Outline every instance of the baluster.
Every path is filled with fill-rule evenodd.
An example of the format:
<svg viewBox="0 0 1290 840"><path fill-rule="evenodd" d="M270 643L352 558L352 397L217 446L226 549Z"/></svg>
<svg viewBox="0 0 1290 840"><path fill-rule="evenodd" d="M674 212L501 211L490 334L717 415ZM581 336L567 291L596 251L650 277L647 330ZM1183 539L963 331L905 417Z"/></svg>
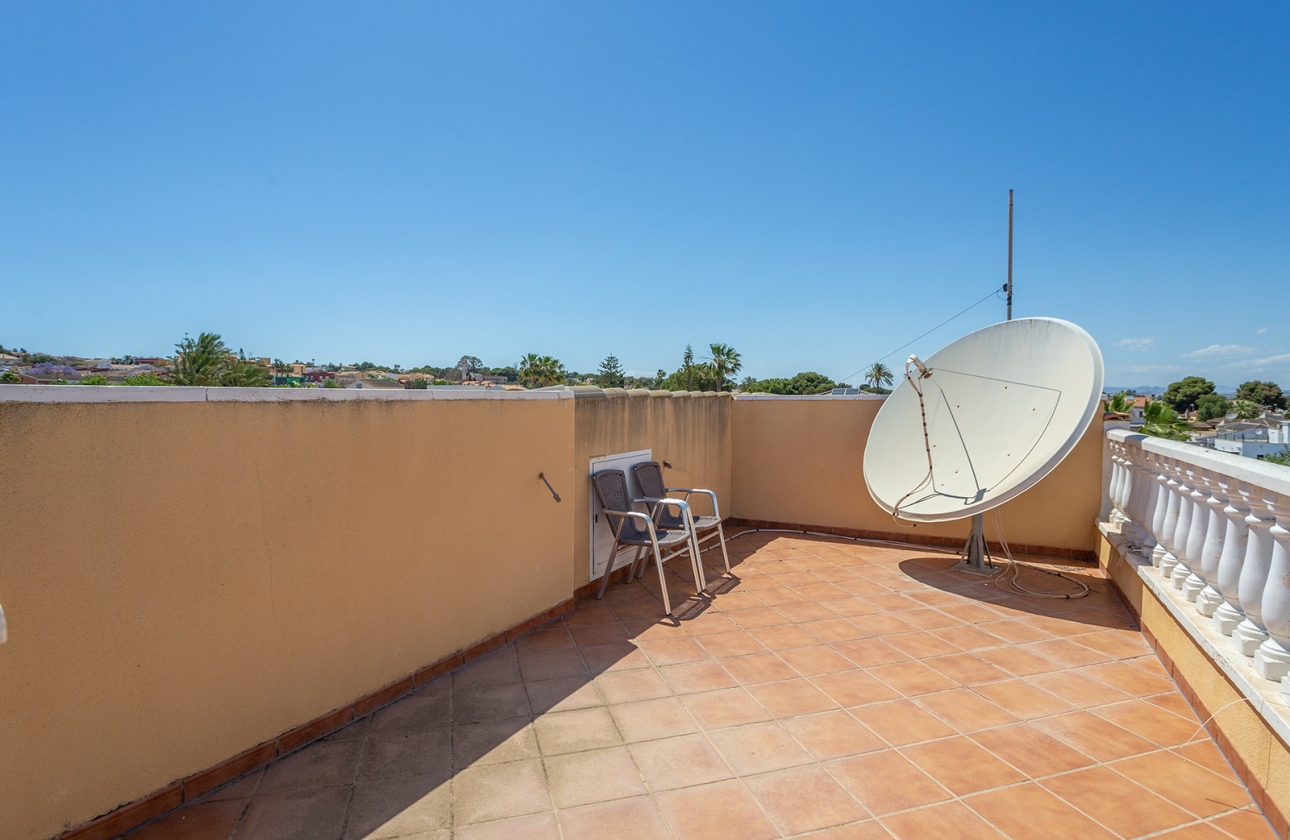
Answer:
<svg viewBox="0 0 1290 840"><path fill-rule="evenodd" d="M1269 638L1262 617L1262 601L1270 567L1272 540L1269 533L1273 520L1265 505L1260 504L1258 488L1242 483L1239 488L1245 502L1251 510L1245 521L1249 527L1246 553L1238 586L1241 607L1245 613L1245 618L1233 633L1233 639L1242 654L1252 657L1262 643Z"/></svg>
<svg viewBox="0 0 1290 840"><path fill-rule="evenodd" d="M1160 567L1168 549L1164 544L1165 522L1168 505L1169 494L1167 486L1168 478L1168 459L1160 455L1150 454L1155 468L1155 488L1151 522L1151 533L1156 542L1151 554L1151 561L1153 566Z"/></svg>
<svg viewBox="0 0 1290 840"><path fill-rule="evenodd" d="M1119 453L1120 445L1113 440L1110 444L1110 475L1108 489L1108 494L1111 504L1111 510L1108 520L1113 527L1121 524L1125 519L1122 509L1121 491L1123 484L1124 472L1122 460Z"/></svg>
<svg viewBox="0 0 1290 840"><path fill-rule="evenodd" d="M1181 587L1184 597L1190 602L1194 602L1207 583L1203 573L1202 553L1206 538L1209 518L1208 513L1208 477L1205 471L1197 468L1193 471L1189 470L1189 475L1194 475L1192 500L1192 516L1187 538L1186 555L1191 574L1182 582Z"/></svg>
<svg viewBox="0 0 1290 840"><path fill-rule="evenodd" d="M1216 584L1219 576L1220 561L1225 543L1226 531L1226 518L1223 511L1227 503L1228 478L1218 473L1208 472L1206 482L1211 492L1206 503L1208 510L1204 544L1201 553L1201 575L1207 583L1196 597L1196 606L1203 615L1212 616L1223 601L1223 597Z"/></svg>
<svg viewBox="0 0 1290 840"><path fill-rule="evenodd" d="M1136 451L1126 444L1123 449L1123 459L1127 477L1125 481L1124 500L1124 511L1127 519L1122 531L1128 538L1130 545L1139 545L1143 537L1142 520L1138 510L1144 490L1144 480L1136 460Z"/></svg>
<svg viewBox="0 0 1290 840"><path fill-rule="evenodd" d="M1224 599L1215 611L1213 618L1215 627L1225 636L1231 636L1236 628L1245 618L1239 599L1239 583L1248 546L1248 526L1246 519L1250 510L1239 494L1239 484L1235 479L1224 477L1228 501L1222 512L1226 520L1222 553L1219 560L1218 588Z"/></svg>
<svg viewBox="0 0 1290 840"><path fill-rule="evenodd" d="M1191 466L1179 463L1178 493L1180 497L1178 518L1172 547L1177 561L1170 575L1170 583L1177 589L1181 589L1183 583L1191 573L1189 558L1187 556L1187 542L1194 511L1192 498L1194 475Z"/></svg>
<svg viewBox="0 0 1290 840"><path fill-rule="evenodd" d="M1178 560L1176 552L1174 536L1177 529L1181 498L1179 491L1178 464L1174 459L1168 459L1168 479L1165 485L1167 492L1167 502L1161 535L1157 538L1165 545L1166 550L1159 564L1160 572L1165 581L1169 580Z"/></svg>
<svg viewBox="0 0 1290 840"><path fill-rule="evenodd" d="M1290 672L1290 550L1287 540L1290 536L1290 498L1265 490L1262 497L1273 522L1266 535L1271 543L1269 570L1261 605L1263 623L1270 637L1259 647L1255 655L1255 668L1267 679L1279 681Z"/></svg>
<svg viewBox="0 0 1290 840"><path fill-rule="evenodd" d="M1144 556L1151 555L1157 543L1152 528L1152 522L1159 485L1156 480L1157 475L1151 455L1138 447L1135 451L1135 463L1138 468L1138 480L1135 486L1139 486L1143 489L1139 495L1134 518L1139 524L1141 532L1141 544Z"/></svg>

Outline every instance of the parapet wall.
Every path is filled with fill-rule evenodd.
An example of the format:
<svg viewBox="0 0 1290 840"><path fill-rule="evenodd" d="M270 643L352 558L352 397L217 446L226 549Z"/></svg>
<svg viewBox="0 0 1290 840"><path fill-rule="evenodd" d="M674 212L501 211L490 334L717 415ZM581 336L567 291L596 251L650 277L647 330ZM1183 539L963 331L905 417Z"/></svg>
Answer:
<svg viewBox="0 0 1290 840"><path fill-rule="evenodd" d="M645 448L670 465L668 483L716 490L725 516L880 532L895 526L868 498L860 471L864 443L880 402L853 398L769 399L638 391L434 392L0 386L0 599L10 628L0 661L0 837L30 840L52 837L300 729L280 750L326 732L315 722L434 663L560 607L589 578L590 458ZM1052 476L1004 509L1011 542L1088 552L1100 498L1100 427ZM961 526L923 531L960 539ZM559 504L538 478L541 472L561 495Z"/></svg>
<svg viewBox="0 0 1290 840"><path fill-rule="evenodd" d="M895 520L871 499L861 469L870 430L883 398L865 395L807 397L741 397L735 400L731 429L732 451L731 465L732 515L751 521L826 527L848 535L890 534L913 541L940 541L959 546L966 538L966 524L959 522L913 525ZM1093 559L1102 488L1102 424L1095 421L1072 453L1044 480L1000 509L1006 539L1014 550L1064 553ZM992 513L986 516L986 538L994 543L998 538Z"/></svg>

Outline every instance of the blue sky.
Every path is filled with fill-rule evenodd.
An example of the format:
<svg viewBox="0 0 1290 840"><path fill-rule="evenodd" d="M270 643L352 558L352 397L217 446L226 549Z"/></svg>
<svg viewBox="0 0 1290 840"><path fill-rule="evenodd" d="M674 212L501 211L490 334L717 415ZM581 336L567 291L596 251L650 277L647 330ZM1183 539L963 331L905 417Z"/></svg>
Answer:
<svg viewBox="0 0 1290 840"><path fill-rule="evenodd" d="M1228 385L1256 377L1290 383L1290 84L1290 5L1283 3L860 4L856 3L42 3L0 5L0 344L82 355L166 353L185 332L214 331L255 355L444 366L469 353L500 367L527 352L548 353L583 371L612 351L633 372L677 367L685 344L731 343L743 354L746 374L764 377L811 369L842 378L986 295L1005 280L1007 189L1016 189L1015 314L1061 316L1085 326L1102 344L1111 385L1162 384L1194 372ZM1004 318L1003 302L991 300L911 347L926 356L961 333Z"/></svg>

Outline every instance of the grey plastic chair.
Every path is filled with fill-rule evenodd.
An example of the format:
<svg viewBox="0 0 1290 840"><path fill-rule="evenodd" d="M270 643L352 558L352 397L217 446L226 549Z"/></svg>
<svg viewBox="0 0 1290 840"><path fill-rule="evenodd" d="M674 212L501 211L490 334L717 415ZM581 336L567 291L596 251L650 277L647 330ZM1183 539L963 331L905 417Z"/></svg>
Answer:
<svg viewBox="0 0 1290 840"><path fill-rule="evenodd" d="M702 544L715 539L719 541L727 574L732 574L716 494L710 490L695 488L670 488L665 486L660 463L653 461L632 465L632 471L644 495L642 501L651 506L651 515L657 527L668 529L684 529L689 535L693 544L694 557L701 557ZM711 499L713 516L694 516L689 504L689 497L693 494L705 494ZM708 590L701 560L698 570L704 591ZM668 497L667 493L685 493L684 499L673 499Z"/></svg>
<svg viewBox="0 0 1290 840"><path fill-rule="evenodd" d="M651 550L658 570L665 610L668 616L673 616L664 570L664 562L683 552L689 553L697 591L702 591L702 571L691 535L687 530L659 529L648 514L632 510L632 500L629 496L625 473L620 470L605 470L593 474L591 479L602 510L614 535L614 544L608 557L597 598L602 600L620 546L636 546L627 581L643 575L648 565L647 554L637 576L636 565L647 550Z"/></svg>

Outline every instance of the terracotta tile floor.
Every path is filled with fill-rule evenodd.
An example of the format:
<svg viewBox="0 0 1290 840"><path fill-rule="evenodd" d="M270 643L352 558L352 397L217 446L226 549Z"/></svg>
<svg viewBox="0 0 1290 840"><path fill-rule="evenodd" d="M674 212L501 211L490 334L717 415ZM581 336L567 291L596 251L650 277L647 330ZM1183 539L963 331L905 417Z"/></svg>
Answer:
<svg viewBox="0 0 1290 840"><path fill-rule="evenodd" d="M679 628L663 621L654 571L641 582L613 585L604 601L584 600L575 612L278 761L128 835L133 840L167 838L256 840L371 838L733 840L788 837L845 840L884 838L1273 838L1270 828L1094 567L1078 569L1093 591L1081 600L1034 600L1011 595L990 583L947 570L954 557L909 549L786 535L748 534L730 543L737 581L709 565L714 601L684 600ZM674 603L683 601L686 575L668 571ZM1057 582L1030 571L1032 589Z"/></svg>

